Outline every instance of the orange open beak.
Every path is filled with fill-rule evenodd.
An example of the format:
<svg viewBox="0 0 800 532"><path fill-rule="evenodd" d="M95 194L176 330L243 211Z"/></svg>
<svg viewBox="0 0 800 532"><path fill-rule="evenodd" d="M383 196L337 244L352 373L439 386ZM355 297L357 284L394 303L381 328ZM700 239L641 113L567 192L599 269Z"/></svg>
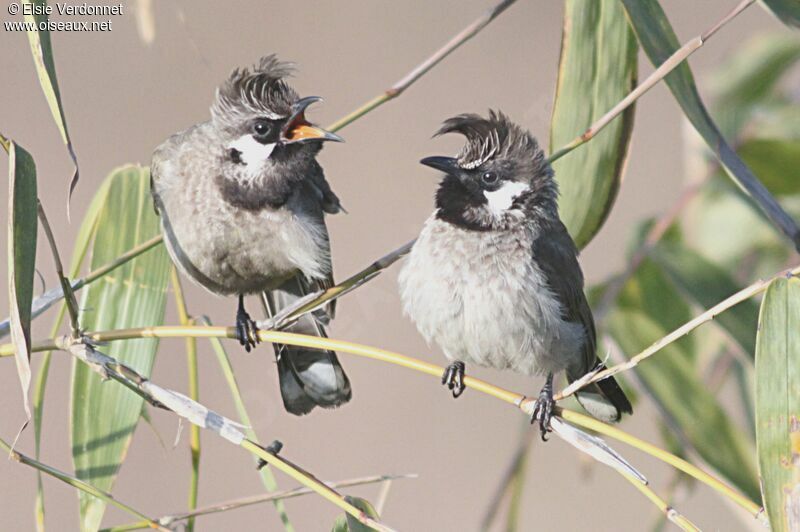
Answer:
<svg viewBox="0 0 800 532"><path fill-rule="evenodd" d="M292 112L281 133L281 139L285 144L310 141L332 141L343 142L343 139L339 136L307 121L305 117L305 110L311 104L323 100L319 97L311 96L300 99L293 105Z"/></svg>

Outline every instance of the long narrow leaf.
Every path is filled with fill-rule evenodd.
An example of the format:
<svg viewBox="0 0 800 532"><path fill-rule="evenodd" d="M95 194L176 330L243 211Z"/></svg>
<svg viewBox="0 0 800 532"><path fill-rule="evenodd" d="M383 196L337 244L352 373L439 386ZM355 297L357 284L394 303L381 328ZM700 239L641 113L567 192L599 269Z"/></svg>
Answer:
<svg viewBox="0 0 800 532"><path fill-rule="evenodd" d="M800 229L792 218L785 211L725 140L704 105L698 92L688 63L684 62L664 78L674 96L689 120L728 173L751 197L777 228L791 240L796 249L800 250ZM666 60L679 46L677 38L666 16L657 0L622 0L629 18L640 44L652 63L657 66Z"/></svg>
<svg viewBox="0 0 800 532"><path fill-rule="evenodd" d="M8 144L9 160L8 278L12 339L16 349L15 359L24 399L24 408L28 419L30 419L29 391L31 379L30 358L30 339L31 305L33 294L37 232L37 195L36 172L34 160L28 152L14 142L10 140Z"/></svg>
<svg viewBox="0 0 800 532"><path fill-rule="evenodd" d="M44 9L47 5L47 0L23 0L23 3L36 8L35 15L25 15L26 22L35 26L27 31L29 41L40 84L54 119L74 165L74 172L69 185L69 196L76 186L79 176L78 163L68 131L57 79L49 30L47 28L48 15L44 14Z"/></svg>
<svg viewBox="0 0 800 532"><path fill-rule="evenodd" d="M562 146L584 131L635 87L637 74L637 47L635 38L625 18L623 9L617 0L568 0L566 3L559 70L550 134L551 149ZM590 142L554 163L554 168L561 192L561 216L579 247L585 246L599 230L610 212L620 185L633 125L634 106L630 106L619 119L610 124Z"/></svg>
<svg viewBox="0 0 800 532"><path fill-rule="evenodd" d="M94 235L97 224L98 211L105 203L110 181L106 180L91 202L80 228L75 242L69 274L70 278L74 278L78 275ZM41 356L41 360L34 384L33 397L35 458L39 460L41 448L42 426L44 410L45 393L48 380L52 352L48 351ZM35 511L37 531L43 532L45 515L44 490L41 471L37 471L37 494L35 502ZM56 337L66 314L66 305L62 302L51 330L51 336ZM35 301L31 316L35 318ZM0 338L3 334L2 325L0 325ZM63 299L63 293L59 287L59 293Z"/></svg>
<svg viewBox="0 0 800 532"><path fill-rule="evenodd" d="M756 359L756 427L759 464L765 503L772 532L796 531L800 526L800 279L777 279L769 287L762 303L758 329Z"/></svg>
<svg viewBox="0 0 800 532"><path fill-rule="evenodd" d="M741 289L725 270L680 243L662 243L653 250L652 257L685 296L704 309L709 308ZM715 322L722 326L747 354L753 357L755 348L755 326L757 321L758 307L752 300L747 300L716 317Z"/></svg>
<svg viewBox="0 0 800 532"><path fill-rule="evenodd" d="M75 364L73 373L72 394L72 454L77 476L104 490L110 491L125 455L142 410L142 398L113 382L104 382L84 364ZM163 247L135 259L89 286L83 291L81 321L82 327L92 330L161 325L163 318L170 262ZM129 166L112 171L105 202L99 211L92 250L91 265L93 269L108 262L132 247L153 237L158 231L158 221L153 211L148 188L148 172L141 167ZM156 339L140 339L126 342L116 342L108 347L108 354L145 375L149 376L158 343ZM80 500L81 526L83 530L97 530L106 506L105 502L83 495Z"/></svg>
<svg viewBox="0 0 800 532"><path fill-rule="evenodd" d="M648 390L681 432L675 436L692 446L701 457L751 498L757 499L759 495L754 451L746 435L724 411L719 401L708 389L699 376L692 351L693 344L686 344L685 339L667 346L656 356L637 366L636 370ZM684 302L658 267L652 261L645 261L635 276L625 285L617 307L608 318L608 330L626 354L637 353L675 328L675 321L683 321L689 312ZM727 443L723 446L719 445L720 440Z"/></svg>

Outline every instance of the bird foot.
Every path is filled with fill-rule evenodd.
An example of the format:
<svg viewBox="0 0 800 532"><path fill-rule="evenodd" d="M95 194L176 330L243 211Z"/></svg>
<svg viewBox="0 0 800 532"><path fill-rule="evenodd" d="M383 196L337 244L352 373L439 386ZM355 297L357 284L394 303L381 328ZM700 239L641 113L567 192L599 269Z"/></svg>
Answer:
<svg viewBox="0 0 800 532"><path fill-rule="evenodd" d="M274 440L270 445L266 447L260 446L263 450L270 454L274 455L278 455L284 445L278 440ZM266 466L268 462L260 457L257 463L257 469L259 470Z"/></svg>
<svg viewBox="0 0 800 532"><path fill-rule="evenodd" d="M458 398L463 392L465 388L464 384L465 364L461 361L454 361L445 368L442 377L442 384L447 386L452 392L453 398Z"/></svg>
<svg viewBox="0 0 800 532"><path fill-rule="evenodd" d="M238 341L245 349L249 353L260 341L256 324L242 307L237 311L236 322L236 333Z"/></svg>
<svg viewBox="0 0 800 532"><path fill-rule="evenodd" d="M542 389L536 402L531 417L531 424L538 423L541 435L542 441L547 441L547 433L552 431L550 424L553 414L555 403L553 396L552 380L549 380Z"/></svg>

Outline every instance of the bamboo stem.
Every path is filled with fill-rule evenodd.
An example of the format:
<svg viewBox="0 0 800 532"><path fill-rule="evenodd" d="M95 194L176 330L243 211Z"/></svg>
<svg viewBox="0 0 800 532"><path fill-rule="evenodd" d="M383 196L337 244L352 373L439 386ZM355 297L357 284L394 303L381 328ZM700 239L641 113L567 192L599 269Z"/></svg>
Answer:
<svg viewBox="0 0 800 532"><path fill-rule="evenodd" d="M434 67L455 50L478 33L511 5L516 0L502 0L493 7L485 11L482 15L453 37L444 45L384 92L373 98L354 111L327 127L327 129L334 132L339 130L385 103L399 96L410 86Z"/></svg>
<svg viewBox="0 0 800 532"><path fill-rule="evenodd" d="M55 478L73 487L113 505L130 514L142 520L149 527L164 532L170 532L169 530L147 516L115 498L110 494L95 487L75 477L27 456L12 449L10 445L2 439L0 439L0 448L9 454L11 459L17 462L31 467L39 471Z"/></svg>
<svg viewBox="0 0 800 532"><path fill-rule="evenodd" d="M283 500L316 493L308 487L299 487L278 492L244 497L198 508L192 511L166 515L156 519L161 525L171 526L178 522L201 516L233 510L266 502ZM380 483L390 482L394 480L412 478L417 478L415 474L404 474L400 475L377 475L334 482L324 483L334 489ZM103 532L119 532L149 528L147 524L140 521L108 529Z"/></svg>
<svg viewBox="0 0 800 532"><path fill-rule="evenodd" d="M269 452L245 438L240 445L272 466L305 485L330 502L339 507L363 524L381 532L392 532L392 529L376 521L367 515L361 510L347 502L343 496L308 473L277 454Z"/></svg>
<svg viewBox="0 0 800 532"><path fill-rule="evenodd" d="M677 50L640 84L624 98L580 135L561 148L552 153L548 159L551 164L568 153L592 139L606 126L643 95L680 65L722 27L733 19L755 0L745 0L702 34L690 40Z"/></svg>
<svg viewBox="0 0 800 532"><path fill-rule="evenodd" d="M664 462L707 485L746 510L755 518L759 517L762 511L761 507L723 482L688 462L668 452L612 426L585 415L565 409L561 409L560 415L565 421L602 434L627 444Z"/></svg>
<svg viewBox="0 0 800 532"><path fill-rule="evenodd" d="M620 474L650 500L664 515L668 520L674 523L685 532L701 532L698 527L668 504L660 497L648 486L642 483L637 479L629 475L622 473Z"/></svg>
<svg viewBox="0 0 800 532"><path fill-rule="evenodd" d="M673 455L609 425L568 410L559 409L559 414L565 420L627 443L654 457L678 468L716 490L755 515L760 514L760 507L709 474ZM445 368L433 364L381 349L345 341L276 331L259 331L260 339L265 342L285 344L349 353L397 365L439 378ZM148 337L183 337L187 336L236 338L234 327L201 327L197 326L175 327L156 327L87 333L89 339L99 342ZM465 376L464 385L514 406L528 414L534 401L521 394L506 390L470 376ZM13 345L2 345L0 349L0 356L12 356ZM51 339L49 349L55 348L58 342ZM266 452L257 455L264 459ZM258 446L250 441L251 446Z"/></svg>
<svg viewBox="0 0 800 532"><path fill-rule="evenodd" d="M634 368L640 363L673 342L681 338L696 328L711 320L724 311L766 290L770 283L775 279L800 275L800 265L779 273L765 280L759 280L722 301L655 342L643 351L626 361L599 372L592 372L575 381L554 396L558 401L574 393L589 384L607 378L620 372Z"/></svg>
<svg viewBox="0 0 800 532"><path fill-rule="evenodd" d="M37 207L38 217L44 231L49 244L54 261L56 271L62 291L66 296L65 301L69 314L71 327L73 336L79 335L78 311L77 302L72 287L64 274L64 270L53 234L41 201L37 200Z"/></svg>
<svg viewBox="0 0 800 532"><path fill-rule="evenodd" d="M190 454L192 470L188 499L188 509L193 510L197 507L199 487L199 469L201 453L200 427L191 423L190 430ZM199 401L198 361L197 356L197 339L192 337L185 338L186 347L189 397L195 401ZM192 321L188 313L183 290L177 270L174 265L170 270L178 317L182 325L191 325ZM193 532L195 522L194 517L189 517L186 526L187 532Z"/></svg>

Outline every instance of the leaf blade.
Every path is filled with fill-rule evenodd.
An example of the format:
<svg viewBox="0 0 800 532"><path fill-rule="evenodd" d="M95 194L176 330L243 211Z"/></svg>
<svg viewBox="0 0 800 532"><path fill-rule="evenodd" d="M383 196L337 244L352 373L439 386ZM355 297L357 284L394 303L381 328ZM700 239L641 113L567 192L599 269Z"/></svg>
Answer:
<svg viewBox="0 0 800 532"><path fill-rule="evenodd" d="M566 144L584 131L635 87L637 76L636 40L625 19L623 10L615 0L568 0L565 7L563 38L554 106L550 132L550 149ZM584 247L599 230L610 212L620 185L633 125L634 105L623 112L622 119L611 123L589 143L583 145L553 164L561 194L560 213L578 247Z"/></svg>
<svg viewBox="0 0 800 532"><path fill-rule="evenodd" d="M69 195L70 197L79 179L79 168L76 154L68 131L56 74L55 66L49 30L41 30L39 24L48 22L48 16L44 14L24 15L25 22L35 23L34 29L28 30L27 34L40 84L54 120L74 165L74 172L69 184ZM31 5L37 9L36 13L44 13L43 8L47 6L47 0L23 0L24 4Z"/></svg>
<svg viewBox="0 0 800 532"><path fill-rule="evenodd" d="M778 532L794 530L799 526L800 508L800 279L777 279L770 285L762 302L757 339L756 364L756 431L759 465L766 508L772 530Z"/></svg>
<svg viewBox="0 0 800 532"><path fill-rule="evenodd" d="M103 490L110 491L126 453L142 410L142 398L113 382L104 383L86 364L73 364L72 395L72 454L76 475ZM140 256L87 287L82 294L81 326L92 330L115 329L142 326L160 325L163 319L170 262L163 247ZM147 169L129 165L113 171L109 177L110 184L103 204L98 212L91 261L93 269L158 233L158 221L153 210L148 187L149 181ZM140 339L126 342L116 342L108 347L108 354L146 376L150 374L158 344L157 339ZM81 526L83 530L95 530L99 526L106 503L90 497L80 496Z"/></svg>
<svg viewBox="0 0 800 532"><path fill-rule="evenodd" d="M727 173L739 186L743 188L777 228L792 241L796 249L800 250L800 229L790 215L786 212L725 140L703 104L687 62L684 61L664 78L667 85L688 119L720 162ZM658 66L670 57L679 47L677 38L665 14L657 0L622 0L630 22L633 27L640 44L653 65Z"/></svg>
<svg viewBox="0 0 800 532"><path fill-rule="evenodd" d="M31 382L30 353L31 339L30 330L38 223L37 218L37 194L36 171L34 160L29 153L13 141L8 142L9 161L8 277L12 341L16 347L15 360L24 398L24 407L28 421L31 417L29 394Z"/></svg>

